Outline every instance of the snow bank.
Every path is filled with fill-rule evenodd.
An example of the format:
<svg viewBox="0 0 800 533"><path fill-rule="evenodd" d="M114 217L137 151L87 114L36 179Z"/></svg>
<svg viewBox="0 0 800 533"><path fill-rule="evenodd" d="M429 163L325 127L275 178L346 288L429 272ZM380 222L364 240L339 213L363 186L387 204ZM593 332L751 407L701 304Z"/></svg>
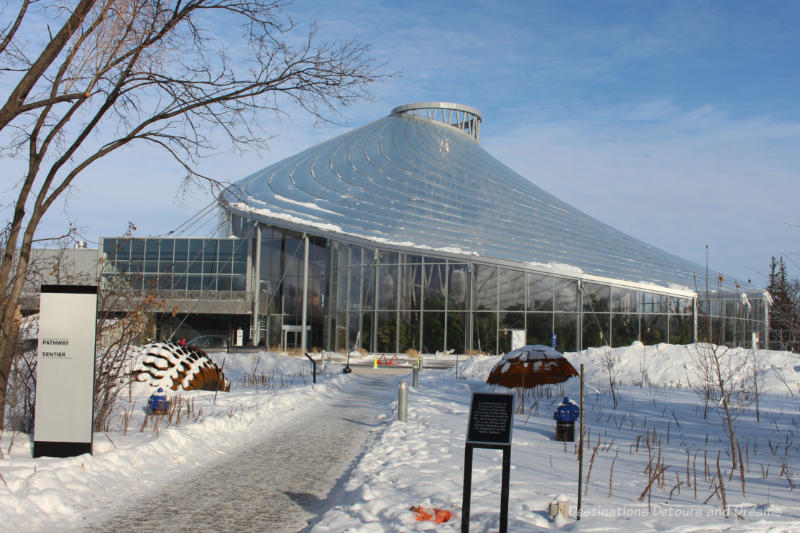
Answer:
<svg viewBox="0 0 800 533"><path fill-rule="evenodd" d="M575 524L576 446L554 440L553 410L562 397L517 393L511 461L510 531L542 531L561 528L610 532L732 530L748 532L800 530L800 506L796 493L800 484L800 446L796 439L800 361L794 353L757 351L757 357L767 362L759 422L750 408L741 413L735 424L745 459L746 492L743 496L738 470L732 472L723 423L713 405L706 419L698 395L684 387L691 370L693 346L634 346L563 354L577 367L583 362L590 387L583 415L587 426L587 455L583 521ZM177 424L143 427L143 405L152 389L139 383L132 391L133 404L119 402L132 418L125 433L121 409L112 432L95 434L95 456L32 459L29 436L7 432L0 437L0 504L5 531L45 531L90 526L93 515L156 489L161 484L232 451L293 420L292 411L312 408L320 401L336 401L338 391L352 383L353 376L338 373L342 365L320 364L320 384L311 386L309 360L269 353L211 354L233 381L233 393L219 394L214 404L214 392L182 392L181 401L193 403L192 414ZM422 371L419 388L409 388L408 423L397 422L395 413L376 429L367 449L329 499L336 503L311 524L311 532L459 530L465 435L472 392L508 390L484 383L499 357L479 356L463 359L457 369ZM471 526L474 531L497 530L502 454L494 450L477 450L474 461ZM648 453L658 454L669 468L663 485L652 487L652 502L639 498L647 484ZM453 510L454 518L445 525L417 522L409 508L419 505ZM718 453L727 491L730 518L726 518L709 473ZM547 505L565 494L570 502L570 519L552 523L546 513ZM617 409L613 408L603 364L604 354L614 358L618 380ZM247 376L264 375L267 384L244 387ZM562 388L571 397L577 397L577 379L570 379ZM635 386L644 375L648 383L682 384L680 389L661 386Z"/></svg>
<svg viewBox="0 0 800 533"><path fill-rule="evenodd" d="M133 383L129 403L127 388L120 399L111 432L94 434L94 454L70 458L32 458L32 436L8 431L0 437L0 506L3 510L3 531L48 531L78 527L86 509L107 510L149 491L173 477L230 453L231 449L246 445L281 424L291 423L291 413L308 408L346 384L348 377L339 373L336 364L325 370L320 364L318 385L311 385L311 363L306 359L264 352L240 354L211 353L212 358L220 364L225 360L225 371L233 382L232 393L218 393L215 403L213 391L168 391L169 399L182 404L182 420L168 425L166 417L150 418L145 426L144 407L149 396L156 389L146 383ZM245 375L264 376L263 386L244 387L241 378ZM131 416L126 428L125 415Z"/></svg>
<svg viewBox="0 0 800 533"><path fill-rule="evenodd" d="M564 352L564 356L577 370L583 363L586 383L595 387L603 388L608 386L608 376L604 359L608 357L613 361L615 378L618 384L631 385L647 384L671 387L686 387L696 382L697 371L694 363L698 355L705 348L703 344L675 345L662 344L647 346L635 341L631 346L615 348L603 347L574 352ZM732 348L726 353L733 359L751 359L755 355L759 371L759 391L781 395L795 395L800 397L800 355L789 352L766 350L750 350L742 348ZM493 367L501 360L503 356L472 356L458 365L458 376L469 380L486 381ZM752 373L752 365L747 365L745 369Z"/></svg>

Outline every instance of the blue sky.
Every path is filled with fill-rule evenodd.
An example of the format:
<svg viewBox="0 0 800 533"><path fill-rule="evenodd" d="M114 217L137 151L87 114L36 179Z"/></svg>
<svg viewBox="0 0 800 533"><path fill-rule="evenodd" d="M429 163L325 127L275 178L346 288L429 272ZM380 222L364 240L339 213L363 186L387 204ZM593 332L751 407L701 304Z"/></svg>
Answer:
<svg viewBox="0 0 800 533"><path fill-rule="evenodd" d="M371 42L374 57L397 75L372 87L373 99L343 110L338 125L318 125L298 111L287 117L263 116L261 126L274 137L267 152L238 154L221 145L217 153L203 161L200 169L224 180L234 180L342 132L387 115L393 106L420 101L453 101L478 108L483 116L481 146L521 175L600 220L660 248L703 264L708 243L711 266L733 277L763 285L770 256L781 255L800 263L800 103L800 2L762 2L422 2L322 1L300 0L288 9L299 22L318 21L322 38ZM162 154L140 146L106 159L85 174L64 205L55 206L39 234L56 234L68 219L78 225L88 239L124 233L129 220L136 224L140 235L161 234L175 227L211 200L197 189L183 196L179 186L182 171Z"/></svg>

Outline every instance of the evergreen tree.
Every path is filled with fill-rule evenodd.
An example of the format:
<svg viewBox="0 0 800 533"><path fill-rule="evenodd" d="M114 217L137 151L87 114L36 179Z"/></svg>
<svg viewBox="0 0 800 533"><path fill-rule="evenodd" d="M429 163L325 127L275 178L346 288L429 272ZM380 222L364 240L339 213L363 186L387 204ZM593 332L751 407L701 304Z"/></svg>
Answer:
<svg viewBox="0 0 800 533"><path fill-rule="evenodd" d="M778 260L773 256L770 262L769 283L767 288L773 301L769 316L770 326L769 348L796 351L800 351L800 282L788 279L787 268L782 256Z"/></svg>

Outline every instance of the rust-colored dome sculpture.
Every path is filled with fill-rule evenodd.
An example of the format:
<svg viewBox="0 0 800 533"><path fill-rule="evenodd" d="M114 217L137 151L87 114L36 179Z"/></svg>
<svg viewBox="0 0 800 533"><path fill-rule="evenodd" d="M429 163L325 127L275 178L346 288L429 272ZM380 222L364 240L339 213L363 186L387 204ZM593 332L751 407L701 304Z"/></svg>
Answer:
<svg viewBox="0 0 800 533"><path fill-rule="evenodd" d="M517 387L530 388L540 385L560 383L565 381L571 377L578 376L578 372L559 352L547 346L541 345L528 345L506 353L491 371L487 383L513 388Z"/></svg>

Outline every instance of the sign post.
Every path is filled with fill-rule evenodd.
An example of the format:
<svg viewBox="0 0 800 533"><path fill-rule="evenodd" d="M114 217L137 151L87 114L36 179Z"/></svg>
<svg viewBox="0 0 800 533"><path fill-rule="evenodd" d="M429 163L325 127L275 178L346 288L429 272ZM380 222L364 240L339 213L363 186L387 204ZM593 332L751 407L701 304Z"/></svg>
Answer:
<svg viewBox="0 0 800 533"><path fill-rule="evenodd" d="M510 474L510 457L513 421L513 394L483 393L473 393L470 412L465 452L461 532L467 533L469 529L473 452L474 448L498 449L503 451L500 521L499 533L507 533Z"/></svg>
<svg viewBox="0 0 800 533"><path fill-rule="evenodd" d="M92 452L93 438L92 426L93 418L95 357L95 340L97 313L97 286L76 286L42 285L40 300L39 335L37 357L37 390L35 406L35 419L33 457L47 456L68 457Z"/></svg>

